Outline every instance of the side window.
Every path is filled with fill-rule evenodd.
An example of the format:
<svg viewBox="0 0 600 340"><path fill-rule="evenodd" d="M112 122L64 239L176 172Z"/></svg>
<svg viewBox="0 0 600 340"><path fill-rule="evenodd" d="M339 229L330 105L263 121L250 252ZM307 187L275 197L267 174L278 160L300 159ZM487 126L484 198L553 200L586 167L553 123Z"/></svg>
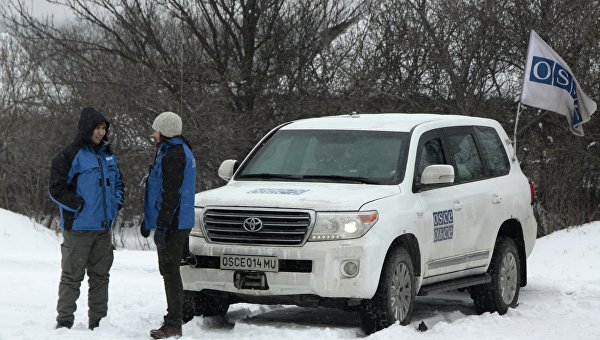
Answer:
<svg viewBox="0 0 600 340"><path fill-rule="evenodd" d="M456 166L455 182L457 183L475 180L482 178L485 176L482 163L476 145L474 137L470 132L464 131L450 134L447 139L451 150L451 156Z"/></svg>
<svg viewBox="0 0 600 340"><path fill-rule="evenodd" d="M442 145L441 139L439 136L433 137L430 135L428 140L427 135L419 144L419 148L417 152L417 163L415 167L415 183L419 183L423 171L427 166L435 164L446 164L446 159Z"/></svg>
<svg viewBox="0 0 600 340"><path fill-rule="evenodd" d="M475 130L483 148L483 152L486 164L489 169L491 176L500 176L508 174L510 169L509 161L505 149L499 136L495 129L490 127L475 127Z"/></svg>

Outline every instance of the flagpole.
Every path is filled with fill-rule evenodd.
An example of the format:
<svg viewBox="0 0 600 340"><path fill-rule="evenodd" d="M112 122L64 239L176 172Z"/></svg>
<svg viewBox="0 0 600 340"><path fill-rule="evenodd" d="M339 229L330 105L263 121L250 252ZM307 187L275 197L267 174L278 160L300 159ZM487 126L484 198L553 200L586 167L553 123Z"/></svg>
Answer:
<svg viewBox="0 0 600 340"><path fill-rule="evenodd" d="M521 103L519 100L517 113L516 115L514 131L513 138L513 159L512 157L513 162L516 161L517 143L517 130L518 124L521 108Z"/></svg>
<svg viewBox="0 0 600 340"><path fill-rule="evenodd" d="M523 97L523 91L525 87L527 79L526 76L527 72L527 66L531 57L532 51L532 43L534 36L538 36L537 35L534 30L531 30L528 44L526 62L526 66L524 70L524 75L521 92L518 103L518 107L515 122L513 137L513 153L512 162L516 161L517 145L517 131L519 118L521 110L521 105Z"/></svg>

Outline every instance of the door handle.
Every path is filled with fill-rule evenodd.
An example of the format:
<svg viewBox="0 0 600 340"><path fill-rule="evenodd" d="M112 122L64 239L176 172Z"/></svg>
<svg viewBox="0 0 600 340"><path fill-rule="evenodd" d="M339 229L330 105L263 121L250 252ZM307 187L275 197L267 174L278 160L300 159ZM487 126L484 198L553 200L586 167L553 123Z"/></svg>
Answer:
<svg viewBox="0 0 600 340"><path fill-rule="evenodd" d="M498 204L502 202L502 197L497 194L493 194L492 197L492 203L494 204Z"/></svg>
<svg viewBox="0 0 600 340"><path fill-rule="evenodd" d="M462 209L463 207L463 203L459 201L455 201L453 206L454 210L458 210L457 211Z"/></svg>

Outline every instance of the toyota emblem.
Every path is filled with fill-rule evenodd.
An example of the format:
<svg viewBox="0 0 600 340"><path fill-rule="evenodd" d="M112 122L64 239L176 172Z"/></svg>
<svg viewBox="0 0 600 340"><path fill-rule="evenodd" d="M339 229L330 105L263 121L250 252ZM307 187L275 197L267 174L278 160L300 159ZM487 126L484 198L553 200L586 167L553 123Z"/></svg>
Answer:
<svg viewBox="0 0 600 340"><path fill-rule="evenodd" d="M260 231L263 227L263 223L261 219L254 217L250 217L246 219L245 219L243 223L243 227L246 231L251 232L256 232Z"/></svg>

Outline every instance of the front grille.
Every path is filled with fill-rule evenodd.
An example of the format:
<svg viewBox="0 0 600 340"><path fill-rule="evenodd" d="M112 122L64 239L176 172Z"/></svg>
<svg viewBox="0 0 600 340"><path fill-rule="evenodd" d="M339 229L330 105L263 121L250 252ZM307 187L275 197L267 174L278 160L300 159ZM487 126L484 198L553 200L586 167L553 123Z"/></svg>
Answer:
<svg viewBox="0 0 600 340"><path fill-rule="evenodd" d="M311 224L311 215L308 211L288 210L238 209L214 208L208 208L203 215L203 224L207 238L210 242L232 244L262 245L283 246L298 246L304 244L307 238ZM259 219L263 226L256 231L248 231L252 228L244 228L244 222L248 219Z"/></svg>

